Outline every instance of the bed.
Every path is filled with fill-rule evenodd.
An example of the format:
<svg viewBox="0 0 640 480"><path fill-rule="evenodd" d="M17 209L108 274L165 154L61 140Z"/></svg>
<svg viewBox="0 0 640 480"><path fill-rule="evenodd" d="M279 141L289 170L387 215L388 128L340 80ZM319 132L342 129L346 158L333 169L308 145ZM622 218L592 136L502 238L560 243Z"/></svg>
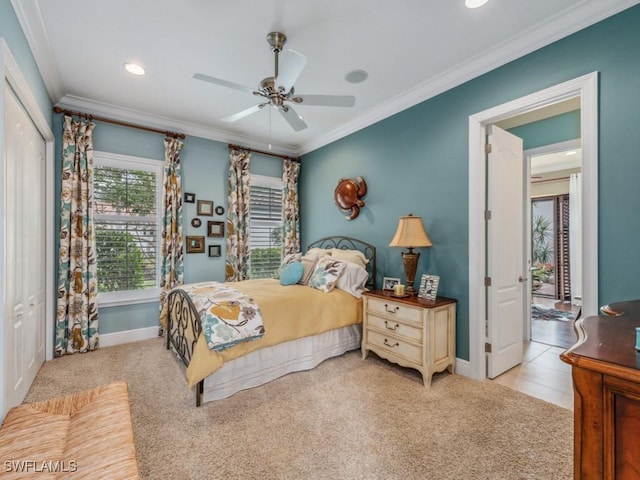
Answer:
<svg viewBox="0 0 640 480"><path fill-rule="evenodd" d="M262 385L289 373L311 369L327 359L361 347L362 300L336 287L328 293L303 285L282 286L278 279L261 279L225 284L257 300L263 317L265 333L261 338L241 343L220 351L211 350L204 338L201 319L185 285L169 292L160 320L166 332L166 348L173 349L186 366L186 374L189 387L196 387L196 405L228 397L242 390ZM346 252L360 251L366 260L366 288L375 289L376 269L376 251L373 245L351 237L333 236L315 241L308 246L307 251L314 249Z"/></svg>

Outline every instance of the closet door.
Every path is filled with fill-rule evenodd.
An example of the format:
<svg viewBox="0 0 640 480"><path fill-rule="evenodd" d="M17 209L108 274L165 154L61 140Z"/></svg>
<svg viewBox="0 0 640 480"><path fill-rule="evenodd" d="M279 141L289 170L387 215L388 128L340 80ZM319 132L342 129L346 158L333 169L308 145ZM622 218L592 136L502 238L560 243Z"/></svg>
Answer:
<svg viewBox="0 0 640 480"><path fill-rule="evenodd" d="M37 372L45 359L45 219L44 200L45 142L9 85L5 84L4 104L5 108L5 168L6 176L4 181L5 209L5 260L6 270L4 274L5 296L4 329L5 349L5 408L9 408L22 402Z"/></svg>

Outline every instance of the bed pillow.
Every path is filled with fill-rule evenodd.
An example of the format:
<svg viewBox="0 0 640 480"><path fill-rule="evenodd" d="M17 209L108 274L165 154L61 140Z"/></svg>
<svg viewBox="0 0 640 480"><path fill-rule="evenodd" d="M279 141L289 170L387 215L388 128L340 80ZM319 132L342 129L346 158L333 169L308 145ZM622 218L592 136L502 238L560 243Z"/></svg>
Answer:
<svg viewBox="0 0 640 480"><path fill-rule="evenodd" d="M302 285L308 285L309 280L315 268L317 262L305 256L303 256L301 260L302 265L304 270L301 279L297 282Z"/></svg>
<svg viewBox="0 0 640 480"><path fill-rule="evenodd" d="M281 275L283 271L286 266L293 262L298 262L301 260L302 254L300 253L291 253L293 254L289 254L285 255L281 262L280 266L277 273L277 277L275 278L280 278Z"/></svg>
<svg viewBox="0 0 640 480"><path fill-rule="evenodd" d="M309 286L327 293L334 289L340 276L346 267L345 263L341 261L333 259L329 256L325 256L318 261L309 281Z"/></svg>
<svg viewBox="0 0 640 480"><path fill-rule="evenodd" d="M318 248L316 247L317 248L312 248L307 251L305 255L307 258L317 262L318 261L322 258L326 256L331 255L331 252L327 249L322 248Z"/></svg>
<svg viewBox="0 0 640 480"><path fill-rule="evenodd" d="M304 272L304 268L301 262L294 261L289 264L285 266L280 275L280 284L285 286L297 284L301 279Z"/></svg>
<svg viewBox="0 0 640 480"><path fill-rule="evenodd" d="M343 262L346 266L343 272L340 276L335 287L337 288L351 294L356 298L361 298L362 294L366 289L365 286L369 276L366 269L354 263L348 262Z"/></svg>
<svg viewBox="0 0 640 480"><path fill-rule="evenodd" d="M362 267L366 268L368 261L362 252L356 250L352 250L333 248L330 251L332 257L341 260L353 263Z"/></svg>

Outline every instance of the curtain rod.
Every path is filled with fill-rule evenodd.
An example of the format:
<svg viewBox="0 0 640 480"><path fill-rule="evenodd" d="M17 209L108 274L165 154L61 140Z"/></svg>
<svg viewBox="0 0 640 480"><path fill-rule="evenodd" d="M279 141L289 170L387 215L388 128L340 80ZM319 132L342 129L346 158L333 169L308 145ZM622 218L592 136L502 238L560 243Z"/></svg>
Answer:
<svg viewBox="0 0 640 480"><path fill-rule="evenodd" d="M185 139L185 134L162 130L117 120L112 119L90 114L64 109L56 105L53 110L57 114L63 113L72 116L76 116L90 120L94 120L126 127L138 129L155 133L159 133L171 137L176 138Z"/></svg>
<svg viewBox="0 0 640 480"><path fill-rule="evenodd" d="M292 157L284 155L277 154L270 152L254 149L233 144L228 144L229 148L246 150L251 152L258 153L264 155L276 157L291 160L297 162L301 160L297 157Z"/></svg>

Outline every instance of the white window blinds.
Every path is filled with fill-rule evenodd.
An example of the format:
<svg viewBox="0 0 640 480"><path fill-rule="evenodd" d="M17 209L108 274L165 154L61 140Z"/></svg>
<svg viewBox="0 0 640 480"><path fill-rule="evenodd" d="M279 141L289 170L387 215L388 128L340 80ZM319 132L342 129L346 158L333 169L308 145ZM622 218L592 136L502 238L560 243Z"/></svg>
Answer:
<svg viewBox="0 0 640 480"><path fill-rule="evenodd" d="M251 278L269 278L275 275L280 265L282 256L282 180L278 178L252 175L250 187L250 232Z"/></svg>

